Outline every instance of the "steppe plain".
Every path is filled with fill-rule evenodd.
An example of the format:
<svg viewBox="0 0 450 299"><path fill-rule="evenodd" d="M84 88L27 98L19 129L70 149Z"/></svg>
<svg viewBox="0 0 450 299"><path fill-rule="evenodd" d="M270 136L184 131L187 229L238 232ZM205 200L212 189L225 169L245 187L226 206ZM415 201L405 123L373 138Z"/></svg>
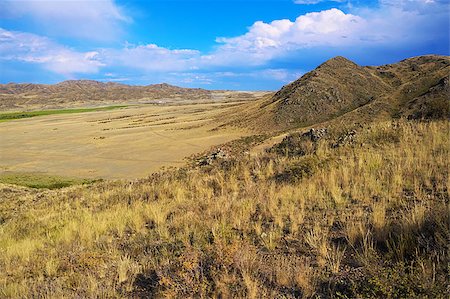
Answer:
<svg viewBox="0 0 450 299"><path fill-rule="evenodd" d="M159 104L137 104L110 110L81 113L50 115L0 122L0 132L2 147L0 158L0 175L15 173L36 173L69 177L96 179L138 178L148 175L162 167L179 166L185 163L185 158L208 149L214 145L224 143L248 134L245 129L226 127L219 128L216 120L220 115L245 102L237 99L232 101L224 100L206 102Z"/></svg>

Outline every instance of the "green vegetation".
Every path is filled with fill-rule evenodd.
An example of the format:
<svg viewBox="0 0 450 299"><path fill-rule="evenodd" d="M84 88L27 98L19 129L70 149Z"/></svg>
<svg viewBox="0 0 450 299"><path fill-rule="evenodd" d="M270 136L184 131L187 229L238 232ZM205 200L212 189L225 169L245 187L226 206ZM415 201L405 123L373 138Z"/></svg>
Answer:
<svg viewBox="0 0 450 299"><path fill-rule="evenodd" d="M144 179L129 181L104 181L92 185L18 195L18 190L3 187L0 211L0 298L73 298L77 297L96 298L164 297L179 298L446 298L448 281L449 192L448 157L449 144L448 121L423 122L399 120L394 122L381 122L355 128L356 132L350 142L337 142L346 138L330 129L328 135L310 145L303 145L297 138L285 140L285 145L311 149L293 151L299 155L288 155L274 150L255 157L242 156L219 159L208 165L160 172Z"/></svg>
<svg viewBox="0 0 450 299"><path fill-rule="evenodd" d="M71 109L49 110L34 111L22 112L14 112L0 113L0 122L25 118L29 118L39 116L51 115L56 114L68 114L79 113L99 111L105 111L128 107L123 105L116 106L111 106L103 107L89 108Z"/></svg>
<svg viewBox="0 0 450 299"><path fill-rule="evenodd" d="M58 176L53 176L40 173L5 173L0 175L0 183L12 184L22 186L39 189L57 189L74 185L87 184L92 183L96 180L91 180L76 178L70 178Z"/></svg>

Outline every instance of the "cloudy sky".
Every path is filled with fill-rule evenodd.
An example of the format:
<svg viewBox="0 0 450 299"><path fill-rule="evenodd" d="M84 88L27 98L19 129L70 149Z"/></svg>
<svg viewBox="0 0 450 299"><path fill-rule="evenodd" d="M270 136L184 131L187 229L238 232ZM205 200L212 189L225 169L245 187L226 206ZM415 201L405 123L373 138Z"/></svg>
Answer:
<svg viewBox="0 0 450 299"><path fill-rule="evenodd" d="M449 0L263 0L156 0L140 1L122 0L34 1L0 0L0 83L16 82L53 83L69 79L88 79L144 85L165 82L181 86L213 89L274 90L295 79L333 56L342 55L362 65L377 65L395 62L408 57L426 54L438 54L449 55Z"/></svg>

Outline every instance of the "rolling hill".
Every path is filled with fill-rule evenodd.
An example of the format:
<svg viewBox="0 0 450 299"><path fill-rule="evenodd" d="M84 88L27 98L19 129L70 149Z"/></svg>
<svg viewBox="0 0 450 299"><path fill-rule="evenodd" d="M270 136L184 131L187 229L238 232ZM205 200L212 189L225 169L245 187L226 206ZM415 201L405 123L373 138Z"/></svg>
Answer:
<svg viewBox="0 0 450 299"><path fill-rule="evenodd" d="M69 80L54 85L46 84L16 83L0 84L0 110L41 109L94 106L116 104L123 104L146 103L158 101L169 102L192 101L210 101L218 99L225 100L229 98L252 99L254 95L248 92L213 91L197 88L184 88L167 84L166 83L143 86L136 86L110 82L106 83L90 80Z"/></svg>
<svg viewBox="0 0 450 299"><path fill-rule="evenodd" d="M274 131L307 126L334 119L343 119L353 122L363 122L381 118L399 117L416 118L426 117L441 118L449 116L449 88L450 58L446 56L429 55L406 59L398 63L374 67L362 67L343 57L336 57L329 60L297 80L287 85L270 97L265 98L256 103L249 103L246 108L240 110L234 121L238 124L251 127L257 130Z"/></svg>

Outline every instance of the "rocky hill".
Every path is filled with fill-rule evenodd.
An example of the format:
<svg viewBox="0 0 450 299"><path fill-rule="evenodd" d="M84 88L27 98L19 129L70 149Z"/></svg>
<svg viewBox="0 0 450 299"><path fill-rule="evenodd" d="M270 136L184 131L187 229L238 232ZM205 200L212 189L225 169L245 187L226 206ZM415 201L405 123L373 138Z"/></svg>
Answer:
<svg viewBox="0 0 450 299"><path fill-rule="evenodd" d="M280 130L311 125L330 120L341 120L363 122L377 118L405 117L410 118L441 118L449 116L449 88L450 58L446 56L429 55L407 59L398 63L376 67L362 67L343 57L336 57L326 62L297 80L285 86L271 97L260 100L257 104L253 103L248 105L247 109L241 109L246 115L237 117L236 121L242 125L258 128L265 128L269 130Z"/></svg>
<svg viewBox="0 0 450 299"><path fill-rule="evenodd" d="M394 116L404 116L410 118L449 118L450 96L449 90L450 57L446 56L433 56L423 56L407 59L395 64L372 68L371 69L378 76L391 86L396 91L392 94L385 94L384 98L394 106Z"/></svg>
<svg viewBox="0 0 450 299"><path fill-rule="evenodd" d="M275 119L276 123L285 125L294 124L309 124L322 121L338 115L374 101L376 97L391 90L391 87L369 70L359 66L352 62L342 57L336 57L324 63L314 70L308 73L299 79L284 87L280 91L275 94L271 100L275 105Z"/></svg>

